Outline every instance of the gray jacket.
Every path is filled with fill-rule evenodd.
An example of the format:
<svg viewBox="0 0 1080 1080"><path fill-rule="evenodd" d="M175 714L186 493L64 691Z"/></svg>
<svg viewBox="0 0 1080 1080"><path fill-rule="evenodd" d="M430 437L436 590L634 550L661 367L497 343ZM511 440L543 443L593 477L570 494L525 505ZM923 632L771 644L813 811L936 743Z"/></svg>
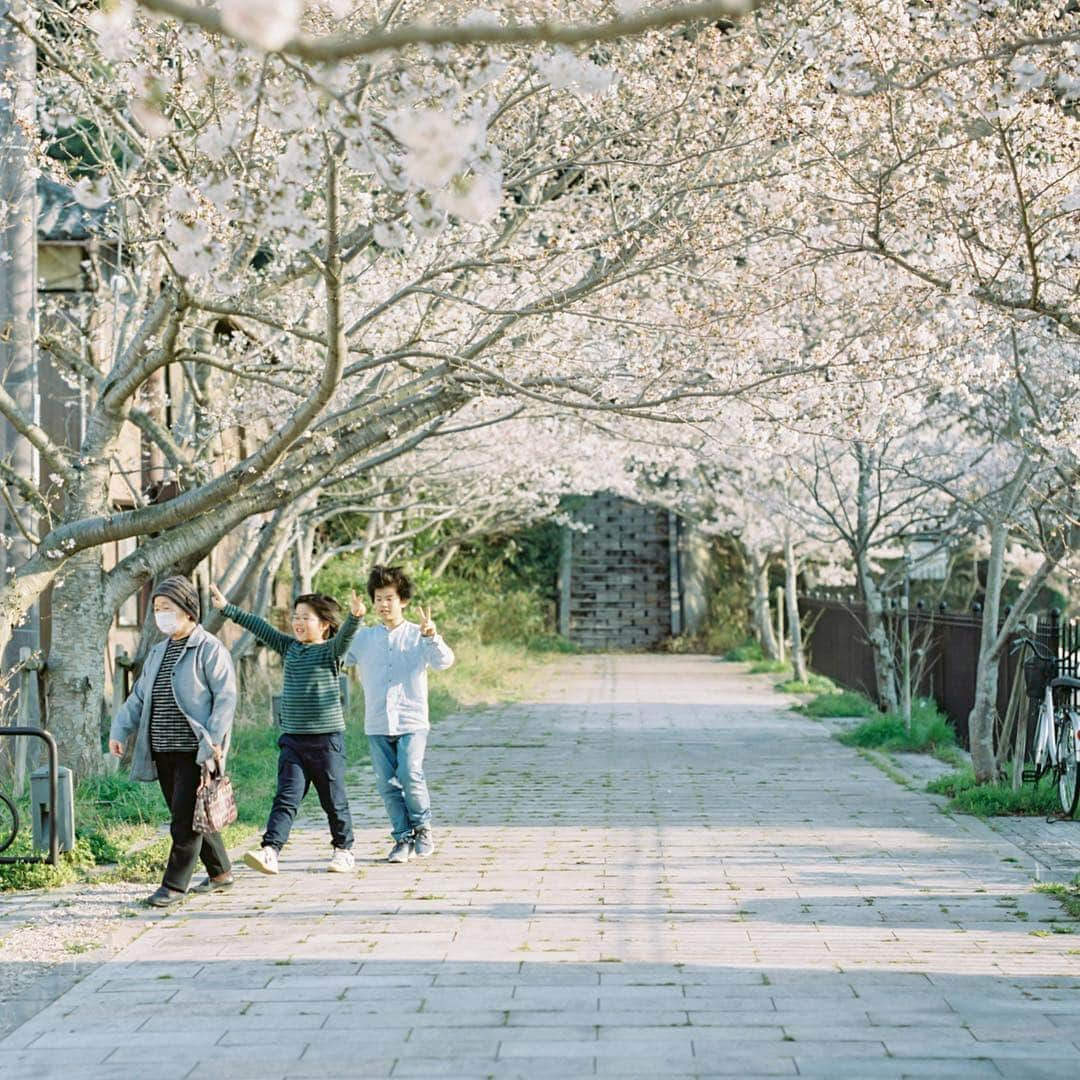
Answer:
<svg viewBox="0 0 1080 1080"><path fill-rule="evenodd" d="M229 651L222 642L200 625L196 625L172 673L172 687L178 706L189 722L199 742L197 761L201 764L212 760L214 744L222 746L223 754L227 753L237 700L235 669ZM130 774L132 780L151 781L157 780L157 771L151 755L150 734L151 696L153 685L168 643L166 639L149 651L133 690L111 723L110 739L123 743L135 732L136 737Z"/></svg>

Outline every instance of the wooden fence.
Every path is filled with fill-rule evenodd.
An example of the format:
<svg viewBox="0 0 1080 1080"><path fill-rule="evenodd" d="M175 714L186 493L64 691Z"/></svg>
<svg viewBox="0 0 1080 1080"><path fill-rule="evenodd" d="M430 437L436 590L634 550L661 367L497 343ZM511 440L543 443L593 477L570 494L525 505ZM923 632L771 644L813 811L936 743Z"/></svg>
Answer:
<svg viewBox="0 0 1080 1080"><path fill-rule="evenodd" d="M958 739L963 746L969 746L968 717L974 702L981 622L979 614L952 613L944 610L915 609L911 614L913 694L934 699L956 728ZM811 628L807 650L809 666L843 686L861 692L876 701L873 654L865 632L865 607L859 603L813 597L800 597L800 610ZM1076 676L1080 662L1080 626L1076 619L1064 621L1053 611L1039 619L1036 637L1061 658L1065 671ZM1006 653L1000 661L997 705L999 714L1004 716L1019 657ZM895 609L885 613L891 639L898 642L901 613Z"/></svg>

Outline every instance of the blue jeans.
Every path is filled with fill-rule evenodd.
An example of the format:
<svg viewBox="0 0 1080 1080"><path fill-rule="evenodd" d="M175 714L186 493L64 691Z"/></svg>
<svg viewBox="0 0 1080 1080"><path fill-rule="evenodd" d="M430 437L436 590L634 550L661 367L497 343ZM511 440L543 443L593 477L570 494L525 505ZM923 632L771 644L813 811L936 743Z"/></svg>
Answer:
<svg viewBox="0 0 1080 1080"><path fill-rule="evenodd" d="M279 753L277 790L261 844L280 850L286 843L299 806L311 786L315 787L322 807L327 815L334 847L349 850L353 844L353 828L345 782L346 762L344 748L344 732L304 735L282 734L278 739Z"/></svg>
<svg viewBox="0 0 1080 1080"><path fill-rule="evenodd" d="M422 731L393 736L368 735L370 754L378 791L384 802L390 820L394 840L398 841L410 838L416 829L431 826L430 800L423 770L423 760L428 732Z"/></svg>

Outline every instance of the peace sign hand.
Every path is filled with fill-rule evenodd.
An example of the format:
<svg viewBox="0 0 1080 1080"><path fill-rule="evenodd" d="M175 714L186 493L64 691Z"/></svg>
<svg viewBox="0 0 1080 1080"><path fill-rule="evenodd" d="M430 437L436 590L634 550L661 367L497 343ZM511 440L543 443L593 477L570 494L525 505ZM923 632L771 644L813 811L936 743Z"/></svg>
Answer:
<svg viewBox="0 0 1080 1080"><path fill-rule="evenodd" d="M210 583L209 588L212 606L219 610L224 608L228 602L224 595L215 583Z"/></svg>
<svg viewBox="0 0 1080 1080"><path fill-rule="evenodd" d="M361 596L360 597L354 589L351 592L351 598L350 605L351 611L354 617L361 619L366 615L366 607Z"/></svg>
<svg viewBox="0 0 1080 1080"><path fill-rule="evenodd" d="M421 618L420 631L423 637L433 637L436 633L436 627L434 622L431 617L432 610L430 606L425 609L422 605L417 607Z"/></svg>

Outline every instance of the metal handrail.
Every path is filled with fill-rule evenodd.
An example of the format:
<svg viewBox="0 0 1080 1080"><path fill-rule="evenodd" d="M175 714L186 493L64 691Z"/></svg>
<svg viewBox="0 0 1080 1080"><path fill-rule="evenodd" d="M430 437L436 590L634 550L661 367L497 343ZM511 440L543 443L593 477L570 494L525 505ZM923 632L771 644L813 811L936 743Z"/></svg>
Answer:
<svg viewBox="0 0 1080 1080"><path fill-rule="evenodd" d="M57 865L59 853L59 844L57 814L58 792L58 756L56 742L49 732L34 727L0 726L0 735L19 736L36 736L45 742L48 756L49 778L49 857L24 855L20 856L0 856L0 864L40 863L45 862L53 866ZM12 843L17 834L19 822L16 814L14 822L15 830L11 839Z"/></svg>

